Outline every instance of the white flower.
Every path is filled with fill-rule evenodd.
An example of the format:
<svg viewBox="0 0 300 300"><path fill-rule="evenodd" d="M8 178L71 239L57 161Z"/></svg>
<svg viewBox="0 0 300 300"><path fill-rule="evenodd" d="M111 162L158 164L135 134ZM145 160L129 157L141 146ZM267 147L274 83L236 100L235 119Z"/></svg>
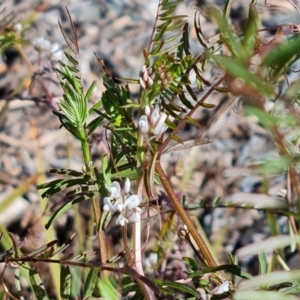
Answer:
<svg viewBox="0 0 300 300"><path fill-rule="evenodd" d="M139 120L139 124L138 126L141 132L146 135L147 133L148 135L149 129L149 125L148 120L146 115L142 115Z"/></svg>
<svg viewBox="0 0 300 300"><path fill-rule="evenodd" d="M126 226L124 225L130 222L138 222L140 219L140 215L137 209L140 202L138 195L132 195L128 197L130 190L130 180L126 177L124 185L124 191L122 196L121 192L121 188L119 183L115 181L111 183L111 184L108 188L109 196L104 198L103 203L103 210L108 211L111 213L120 212L120 214L117 219L116 222L117 225Z"/></svg>
<svg viewBox="0 0 300 300"><path fill-rule="evenodd" d="M112 204L111 199L110 197L105 197L104 200L104 204L103 209L112 213L116 212L117 211L121 212L124 208L124 207L123 203L121 199L115 200L114 204L113 202Z"/></svg>
<svg viewBox="0 0 300 300"><path fill-rule="evenodd" d="M155 104L155 107L151 115L151 120L150 124L155 126L155 125L159 119L160 117L160 112L159 105L157 104Z"/></svg>
<svg viewBox="0 0 300 300"><path fill-rule="evenodd" d="M33 45L35 49L36 50L39 52L52 50L51 49L51 44L49 40L47 40L43 37L38 37L33 41Z"/></svg>
<svg viewBox="0 0 300 300"><path fill-rule="evenodd" d="M131 196L127 198L124 204L124 207L129 208L127 209L131 210L135 208L137 208L137 205L138 207L140 201L138 196L136 195L131 195Z"/></svg>
<svg viewBox="0 0 300 300"><path fill-rule="evenodd" d="M63 57L63 51L61 49L60 45L57 43L53 43L51 46L51 58L56 61L58 61L62 59Z"/></svg>
<svg viewBox="0 0 300 300"><path fill-rule="evenodd" d="M133 212L128 218L129 222L133 223L137 223L140 219L140 214L136 212Z"/></svg>
<svg viewBox="0 0 300 300"><path fill-rule="evenodd" d="M167 120L167 115L163 112L159 114L161 115L160 116L158 121L155 126L153 130L153 134L156 135L160 135L166 131L167 127L165 124L166 118Z"/></svg>
<svg viewBox="0 0 300 300"><path fill-rule="evenodd" d="M21 23L17 23L14 25L14 29L18 32L20 33L22 31L23 27Z"/></svg>
<svg viewBox="0 0 300 300"><path fill-rule="evenodd" d="M150 106L146 105L145 108L145 112L146 116L148 116L152 113L151 112Z"/></svg>
<svg viewBox="0 0 300 300"><path fill-rule="evenodd" d="M212 294L215 295L220 295L229 291L229 283L228 281L224 281L222 284L213 289Z"/></svg>
<svg viewBox="0 0 300 300"><path fill-rule="evenodd" d="M151 133L152 137L159 136L164 133L167 129L165 122L168 116L164 112L160 112L160 108L158 104L155 104L154 108L150 108L149 106L145 106L145 115L142 115L139 119L139 121L138 126L140 130L144 135L149 135Z"/></svg>
<svg viewBox="0 0 300 300"><path fill-rule="evenodd" d="M108 186L108 190L109 192L111 197L115 199L117 199L121 197L121 192L120 194L121 190L120 185L118 182L114 181L114 183L113 181L109 187Z"/></svg>
<svg viewBox="0 0 300 300"><path fill-rule="evenodd" d="M124 187L124 191L125 195L128 194L129 194L130 190L130 186L131 184L129 179L127 177L125 180Z"/></svg>
<svg viewBox="0 0 300 300"><path fill-rule="evenodd" d="M129 222L126 218L121 215L123 214L120 214L116 221L116 224L119 225L123 226Z"/></svg>

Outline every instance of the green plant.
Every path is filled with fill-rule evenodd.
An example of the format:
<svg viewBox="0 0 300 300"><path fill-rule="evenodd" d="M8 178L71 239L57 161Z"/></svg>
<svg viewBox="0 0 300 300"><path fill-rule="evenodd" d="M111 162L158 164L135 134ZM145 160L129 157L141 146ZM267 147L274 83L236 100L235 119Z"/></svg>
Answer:
<svg viewBox="0 0 300 300"><path fill-rule="evenodd" d="M184 0L161 0L148 48L143 51L145 63L141 68L139 79L119 79L124 83L140 84L139 100L132 99L128 84L117 85L107 69L102 58L97 58L102 69L105 91L99 101L90 108L89 100L94 88L95 82L85 92L80 67L79 47L75 25L69 13L71 28L70 35L60 26L70 51L65 53L67 62L60 61L60 68L56 70L63 92L63 97L55 114L60 120L62 126L80 142L84 164L82 170L58 169L49 171L65 177L38 186L43 192L42 197L46 199L64 190L68 199L49 219L46 225L47 229L66 211L84 201L91 201L93 220L88 231L97 235L99 252L86 249L75 257L62 254L72 241L74 237L63 246L55 248L57 241L52 241L28 255L21 254L19 242L10 236L13 247L0 257L0 261L17 264L29 269L28 275L37 299L47 299L47 293L37 271L26 263L44 262L61 264L60 280L61 284L60 297L70 300L72 276L70 266L89 269L87 273L77 271L82 285L81 294L85 300L93 295L114 298L126 296L131 292L136 292L132 299L155 299L162 294L172 297L178 293L190 299L220 299L224 298L247 299L250 290L252 299L294 299L287 293L296 294L299 289L299 271L266 274L268 264L263 254L259 256L261 271L260 277L254 278L239 268L237 258L229 255L229 264L218 264L204 236L200 235L191 218L188 208L176 195L160 163L161 156L170 149L170 141L176 141L180 148L205 142L204 138L188 143L180 138L180 133L186 123L198 127L202 126L192 116L200 108L212 109L216 107L206 101L213 92L221 92L231 94L227 105L231 105L232 97L244 100L246 113L257 118L259 124L269 132L279 150L280 157L270 165L267 161L256 167L264 177L271 173L286 171L291 181L285 207L264 207L273 235L278 235L275 218L278 212L288 216L291 227L291 238L286 241L276 241L272 247L281 248L290 244L300 245L298 237L300 194L297 172L298 154L295 149L299 139L299 123L296 109L299 104L298 80L291 82L282 94L273 87L282 83L287 72L291 72L293 63L298 59L299 31L297 24L279 25L275 37L264 43L260 42L259 15L256 9L256 0L249 4L248 22L241 35L232 30L229 19L232 1L227 1L223 11L215 8L207 8L203 13L215 23L219 32L207 42L203 37L200 19L200 12L196 12L194 24L199 42L204 48L200 55L192 55L189 45L189 31L187 17L174 15L175 8ZM157 197L156 185L160 181L174 208L170 218L176 213L185 225L178 230L179 236L187 241L193 250L196 258L183 258L188 265L187 278L194 285L147 278L144 273L141 238L142 222L141 215L152 199ZM91 135L100 124L107 130L110 156L103 156L101 168L94 166L89 145ZM111 258L108 254L105 231L115 213L119 214L115 225L121 226L124 251ZM223 71L222 76L205 79L204 72L209 66ZM199 99L193 89L196 85L208 87L206 91ZM272 111L266 111L265 101L273 101L275 105ZM165 222L160 235L164 235L173 222ZM135 192L130 196L130 180L136 181ZM113 264L121 257L125 262L123 267L118 267ZM132 246L128 238L128 226L132 227ZM236 285L236 276L246 279L240 286ZM284 43L279 38L290 35L288 42ZM260 57L260 63L253 62L255 55ZM192 82L192 73L196 75L196 82ZM221 103L217 111L222 113L223 107ZM284 136L286 130L289 134Z"/></svg>

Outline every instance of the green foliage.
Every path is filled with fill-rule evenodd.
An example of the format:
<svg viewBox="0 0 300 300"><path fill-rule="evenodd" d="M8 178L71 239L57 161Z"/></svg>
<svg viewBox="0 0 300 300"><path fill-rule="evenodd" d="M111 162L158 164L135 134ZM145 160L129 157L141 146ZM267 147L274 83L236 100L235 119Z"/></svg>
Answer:
<svg viewBox="0 0 300 300"><path fill-rule="evenodd" d="M63 91L58 111L54 111L61 123L81 144L83 161L82 170L60 169L50 170L60 178L38 185L38 189L43 189L42 197L45 201L59 192L64 192L67 200L55 210L46 224L47 230L65 212L84 201L91 201L93 219L88 233L97 235L99 254L87 249L84 253L69 254L65 251L72 241L74 236L63 246L57 247L57 241L50 242L26 255L22 254L20 243L8 234L3 237L13 245L0 258L1 262L18 264L15 274L16 288L22 299L20 271L28 268L28 276L36 299L48 299L47 292L40 275L34 267L28 267L27 262L59 263L61 267L60 280L60 295L63 300L81 295L85 300L99 295L106 299L116 299L134 292L132 299L155 299L156 294L197 299L200 290L211 299L227 298L236 299L294 299L289 294L299 293L299 271L268 273L273 270L264 253L265 243L257 246L260 275L254 278L238 266L237 258L230 255L228 264L216 263L204 239L194 239L200 235L184 212L203 207L204 201L191 205L187 204L184 197L181 203L170 186L166 175L158 168L161 155L167 152L179 150L209 142L205 140L183 141L180 134L186 122L199 129L202 125L192 116L199 107L212 110L216 106L205 101L214 92L230 93L248 103L244 111L270 134L279 151L278 158L263 161L256 165L256 171L266 178L270 175L288 173L291 181L291 200L280 203L265 195L261 204L251 197L237 203L229 201L224 207L242 207L246 209L260 209L267 213L272 234L277 234L274 214L286 215L291 222L299 224L300 192L296 190L299 185L295 165L299 164L299 153L294 150L299 140L299 119L284 101L288 101L299 106L299 80L293 81L282 93L276 88L292 69L292 65L298 57L299 36L289 37L287 42L278 44L278 37L285 35L280 25L276 36L262 45L258 32L261 21L254 0L249 5L248 21L241 32L236 32L231 24L230 15L232 1L228 0L223 10L210 8L203 12L218 27L218 34L205 41L200 20L201 11L195 14L194 26L199 42L204 48L201 54L193 55L189 43L188 16L174 15L175 10L183 0L160 0L159 7L148 49L143 51L145 60L139 79L123 79L127 82L140 84L140 92L137 101L132 97L129 85L120 85L115 82L101 58L96 57L103 71L102 79L105 89L99 101L91 106L89 101L96 83L92 83L85 93L80 66L79 48L77 38L76 27L69 14L71 29L70 35L60 26L71 53L64 52L68 63L61 61L56 73ZM165 238L168 232L174 230L173 216L180 215L185 226L180 232L180 237L185 239L194 251L195 257L182 258L187 265L186 279L191 280L192 284L157 279L151 280L144 275L139 245L142 225L138 219L136 225L125 222L122 232L124 252L108 260L105 239L105 232L115 212L121 216L123 207L132 205L125 202L113 207L121 197L116 187L119 182L126 184L125 178L136 181L136 192L140 202L131 213L149 212L150 200L156 197L155 184L160 180L173 204L173 210L162 226L161 238ZM101 126L105 128L110 154L102 157L100 167L94 167L90 151L90 136ZM291 236L275 238L267 241L273 248L299 245L297 230L291 229ZM0 49L19 42L13 32L0 30ZM223 77L206 79L204 73L212 68L223 71ZM171 243L161 243L155 246L155 253L164 255ZM153 129L162 118L168 130L156 135ZM133 226L133 251L128 241L127 226ZM143 132L140 122L143 116L152 128ZM219 196L212 202L212 207L222 207L222 200ZM122 258L125 267L114 267L109 266ZM252 58L260 54L260 62L253 68ZM194 90L208 87L200 98ZM267 101L274 103L272 110L267 110L265 105ZM74 273L78 276L81 286L75 286ZM236 276L242 278L242 283L236 286ZM109 195L100 206L98 199ZM169 149L171 140L179 144ZM81 271L81 267L89 268L87 272ZM118 286L116 278L122 282L122 286ZM217 111L222 110L222 106L217 105ZM192 236L199 249L191 241ZM248 253L245 248L239 254ZM289 135L285 136L284 131L289 131Z"/></svg>

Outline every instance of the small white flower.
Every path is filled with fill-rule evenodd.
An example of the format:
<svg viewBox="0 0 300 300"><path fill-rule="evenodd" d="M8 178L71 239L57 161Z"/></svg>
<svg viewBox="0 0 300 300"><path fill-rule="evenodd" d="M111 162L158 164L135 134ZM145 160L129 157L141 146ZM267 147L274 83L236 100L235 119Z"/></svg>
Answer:
<svg viewBox="0 0 300 300"><path fill-rule="evenodd" d="M21 23L17 23L14 25L14 29L18 32L20 33L21 32L23 28Z"/></svg>
<svg viewBox="0 0 300 300"><path fill-rule="evenodd" d="M148 120L146 115L142 115L139 119L139 121L138 126L141 132L146 135L147 133L148 135L149 129L149 125Z"/></svg>
<svg viewBox="0 0 300 300"><path fill-rule="evenodd" d="M160 117L160 112L159 105L157 104L155 104L155 107L151 115L151 120L150 124L155 126Z"/></svg>
<svg viewBox="0 0 300 300"><path fill-rule="evenodd" d="M146 105L145 108L145 115L148 116L150 115L151 111L150 106Z"/></svg>
<svg viewBox="0 0 300 300"><path fill-rule="evenodd" d="M131 196L127 198L124 204L124 207L126 207L130 210L134 209L135 207L136 209L140 202L138 195L131 195Z"/></svg>
<svg viewBox="0 0 300 300"><path fill-rule="evenodd" d="M120 184L118 182L114 181L115 182L112 182L110 186L108 188L109 194L110 192L110 197L114 199L117 199L121 197L121 191Z"/></svg>
<svg viewBox="0 0 300 300"><path fill-rule="evenodd" d="M215 288L214 289L212 292L213 295L220 295L229 291L229 283L228 281L224 281L223 283Z"/></svg>
<svg viewBox="0 0 300 300"><path fill-rule="evenodd" d="M53 43L51 46L51 58L56 61L58 61L62 59L63 57L63 51L61 49L60 45L57 43Z"/></svg>
<svg viewBox="0 0 300 300"><path fill-rule="evenodd" d="M166 131L167 127L165 124L166 118L167 120L167 116L163 111L160 115L158 122L156 124L154 129L153 130L153 134L156 135L160 135Z"/></svg>
<svg viewBox="0 0 300 300"><path fill-rule="evenodd" d="M145 135L151 134L152 138L156 136L158 136L164 133L167 129L165 122L168 116L164 112L160 112L160 108L158 104L155 104L154 108L150 108L149 106L145 106L145 115L142 115L139 119L139 121L138 126L141 132Z"/></svg>
<svg viewBox="0 0 300 300"><path fill-rule="evenodd" d="M103 201L103 210L108 211L111 213L120 212L120 214L116 221L116 225L126 226L124 225L130 222L138 222L140 219L140 215L138 211L138 206L140 202L138 195L132 195L127 197L130 191L130 181L127 177L125 180L123 194L121 194L121 189L119 183L115 181L111 183L111 185L107 188L109 192L109 197L105 197Z"/></svg>
<svg viewBox="0 0 300 300"><path fill-rule="evenodd" d="M140 219L140 214L136 212L133 212L128 218L129 222L133 223L137 223Z"/></svg>
<svg viewBox="0 0 300 300"><path fill-rule="evenodd" d="M112 213L115 213L117 211L121 212L124 208L124 207L123 203L121 199L115 200L114 204L113 202L112 204L111 199L110 197L105 197L104 200L104 204L103 209Z"/></svg>
<svg viewBox="0 0 300 300"><path fill-rule="evenodd" d="M33 41L33 45L35 49L36 50L39 52L52 50L51 49L51 45L50 41L46 39L43 37L38 37Z"/></svg>
<svg viewBox="0 0 300 300"><path fill-rule="evenodd" d="M130 186L131 184L129 179L127 177L125 180L124 187L124 191L125 195L128 194L129 194L130 190Z"/></svg>
<svg viewBox="0 0 300 300"><path fill-rule="evenodd" d="M127 224L129 222L126 218L121 215L123 214L120 214L116 221L117 226L118 225L125 226L125 224Z"/></svg>

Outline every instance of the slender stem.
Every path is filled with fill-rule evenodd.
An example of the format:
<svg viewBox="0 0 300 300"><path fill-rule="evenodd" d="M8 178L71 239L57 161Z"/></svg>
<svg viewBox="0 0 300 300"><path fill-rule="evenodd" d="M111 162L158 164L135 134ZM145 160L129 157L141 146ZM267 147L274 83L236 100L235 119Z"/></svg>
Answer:
<svg viewBox="0 0 300 300"><path fill-rule="evenodd" d="M98 197L94 197L90 200L92 200L92 205L95 223L96 223L97 236L99 245L100 259L101 264L103 264L108 260L107 251L107 246L106 242L105 233L99 226L101 220L101 216L102 214L99 202L99 198ZM93 170L89 165L91 159L88 141L86 137L81 140L82 151L86 168L87 169L87 173L93 175ZM104 277L108 277L109 276L109 272L107 271L103 271L103 275Z"/></svg>
<svg viewBox="0 0 300 300"><path fill-rule="evenodd" d="M206 261L209 267L213 267L217 266L217 265L207 246L204 241L204 240L198 233L188 214L186 212L176 195L171 186L163 170L159 161L157 161L156 164L156 170L159 175L161 181L176 211L179 215L187 227L189 231L189 232L195 241Z"/></svg>

